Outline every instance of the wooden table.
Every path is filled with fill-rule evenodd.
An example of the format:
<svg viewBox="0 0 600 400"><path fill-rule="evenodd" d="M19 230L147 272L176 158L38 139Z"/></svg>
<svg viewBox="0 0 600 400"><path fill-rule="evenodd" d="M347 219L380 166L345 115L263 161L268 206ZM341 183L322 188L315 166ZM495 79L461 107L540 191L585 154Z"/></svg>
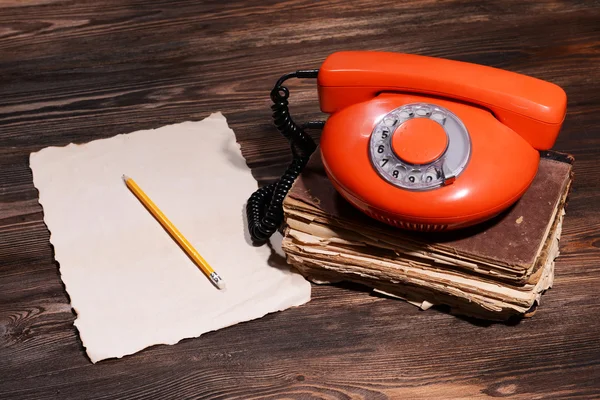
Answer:
<svg viewBox="0 0 600 400"><path fill-rule="evenodd" d="M138 0L116 1L3 0L0 5L0 399L255 399L344 399L449 398L511 396L518 398L591 398L600 396L600 104L600 3L596 1L399 1L374 0L358 2L191 1ZM75 317L61 281L28 164L29 153L50 145L66 145L208 116L211 112L222 111L234 130L247 160L262 185L281 173L289 159L288 145L271 124L269 91L281 74L303 68L317 68L329 53L345 49L366 49L416 53L485 64L536 76L562 86L569 95L568 116L555 148L575 155L575 181L567 212L554 288L545 295L538 315L515 326L477 323L436 311L423 312L406 303L373 296L358 287L314 287L313 300L306 305L169 346L155 346L127 358L90 364L73 323ZM314 81L291 81L291 109L298 122L321 118Z"/></svg>

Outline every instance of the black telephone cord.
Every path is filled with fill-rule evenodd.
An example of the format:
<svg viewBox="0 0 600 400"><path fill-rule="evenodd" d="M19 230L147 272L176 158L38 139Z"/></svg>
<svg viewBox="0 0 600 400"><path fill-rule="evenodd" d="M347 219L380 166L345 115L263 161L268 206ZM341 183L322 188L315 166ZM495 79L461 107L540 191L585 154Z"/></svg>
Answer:
<svg viewBox="0 0 600 400"><path fill-rule="evenodd" d="M280 179L275 182L260 188L251 195L247 202L246 209L249 232L253 241L258 244L264 244L283 223L283 203L284 199L316 148L315 141L303 130L307 128L322 127L325 122L310 122L302 126L297 125L290 116L288 104L289 90L283 84L288 78L317 78L319 70L301 70L283 75L277 82L270 95L273 105L271 106L274 123L281 134L289 141L293 157L292 161Z"/></svg>

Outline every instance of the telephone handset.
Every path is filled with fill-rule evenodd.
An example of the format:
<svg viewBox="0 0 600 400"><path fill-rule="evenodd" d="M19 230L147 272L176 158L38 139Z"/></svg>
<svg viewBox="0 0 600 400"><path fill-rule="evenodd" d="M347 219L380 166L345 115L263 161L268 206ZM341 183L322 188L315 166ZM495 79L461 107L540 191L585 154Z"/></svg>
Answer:
<svg viewBox="0 0 600 400"><path fill-rule="evenodd" d="M291 77L317 78L320 108L330 116L324 124L308 123L307 127L322 126L320 149L325 170L334 187L346 200L371 217L398 228L423 231L436 231L463 228L488 220L515 203L528 188L536 174L540 158L539 151L551 148L555 142L566 114L566 94L559 86L529 76L481 65L424 56L384 52L352 51L331 54L318 70L298 71L280 78L271 93L275 124L291 144L295 159L279 182L260 188L250 197L247 207L250 233L255 241L265 241L281 224L283 217L281 206L284 197L316 147L311 138L291 119L287 106L288 91L282 83Z"/></svg>

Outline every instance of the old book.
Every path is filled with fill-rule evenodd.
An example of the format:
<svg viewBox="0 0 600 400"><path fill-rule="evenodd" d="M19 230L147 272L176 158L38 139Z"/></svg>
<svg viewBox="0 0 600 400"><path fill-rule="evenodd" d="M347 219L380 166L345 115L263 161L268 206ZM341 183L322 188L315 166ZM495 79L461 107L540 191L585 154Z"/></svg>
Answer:
<svg viewBox="0 0 600 400"><path fill-rule="evenodd" d="M566 201L572 179L572 157L554 152L543 152L537 176L526 194L512 207L487 223L459 231L435 232L411 232L382 223L355 209L336 192L325 174L320 156L317 150L286 198L284 204L285 224L283 246L290 264L294 265L301 273L314 282L354 281L364 284L380 292L405 299L426 308L432 305L448 305L455 312L483 318L503 320L515 315L529 316L540 302L542 293L552 286L555 260L559 253L559 242Z"/></svg>

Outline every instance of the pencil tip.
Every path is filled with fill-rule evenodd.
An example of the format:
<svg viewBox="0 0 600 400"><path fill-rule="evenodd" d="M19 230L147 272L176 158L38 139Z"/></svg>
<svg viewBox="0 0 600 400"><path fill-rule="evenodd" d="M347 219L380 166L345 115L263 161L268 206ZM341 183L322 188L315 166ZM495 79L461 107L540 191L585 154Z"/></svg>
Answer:
<svg viewBox="0 0 600 400"><path fill-rule="evenodd" d="M127 175L123 174L122 177L123 181L125 182L129 179L130 179Z"/></svg>

